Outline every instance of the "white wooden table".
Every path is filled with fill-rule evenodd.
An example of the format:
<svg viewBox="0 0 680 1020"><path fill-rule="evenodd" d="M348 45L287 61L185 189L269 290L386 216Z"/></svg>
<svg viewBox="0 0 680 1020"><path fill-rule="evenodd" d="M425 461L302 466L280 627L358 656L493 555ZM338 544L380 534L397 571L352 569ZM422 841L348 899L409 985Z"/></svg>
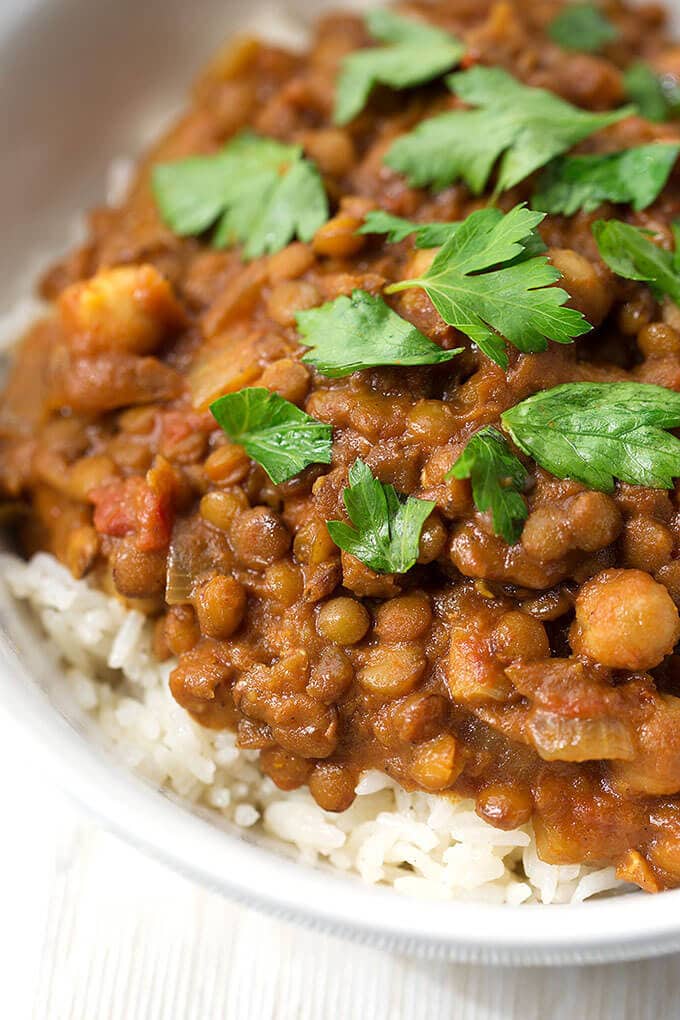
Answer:
<svg viewBox="0 0 680 1020"><path fill-rule="evenodd" d="M641 1020L670 1020L680 1016L680 960L676 957L640 963L584 968L518 970L423 963L354 945L287 925L238 907L176 875L110 836L82 815L26 759L30 749L20 746L13 728L0 716L0 802L3 808L0 842L0 1017L4 1020L383 1020Z"/></svg>

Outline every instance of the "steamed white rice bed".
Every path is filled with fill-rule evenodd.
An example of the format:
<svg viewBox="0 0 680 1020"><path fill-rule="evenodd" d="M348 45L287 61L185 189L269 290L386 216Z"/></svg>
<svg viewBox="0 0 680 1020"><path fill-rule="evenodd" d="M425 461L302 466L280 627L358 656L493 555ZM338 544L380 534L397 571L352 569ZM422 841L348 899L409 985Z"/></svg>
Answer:
<svg viewBox="0 0 680 1020"><path fill-rule="evenodd" d="M53 557L40 552L28 564L11 555L0 555L0 574L14 598L30 603L64 665L65 682L81 709L97 721L105 741L128 766L160 787L169 788L189 803L205 806L240 828L258 828L286 843L308 865L324 860L341 870L358 874L365 882L389 885L401 893L430 899L471 900L517 904L525 902L572 903L619 887L613 868L595 869L583 866L552 866L538 860L531 825L509 832L493 828L474 814L474 804L421 793L407 793L385 775L372 769L361 776L354 805L340 815L322 811L306 790L282 792L258 769L256 752L237 749L233 733L206 729L195 723L170 695L168 677L174 663L157 663L151 651L151 625L139 612L126 610L121 603L71 576Z"/></svg>

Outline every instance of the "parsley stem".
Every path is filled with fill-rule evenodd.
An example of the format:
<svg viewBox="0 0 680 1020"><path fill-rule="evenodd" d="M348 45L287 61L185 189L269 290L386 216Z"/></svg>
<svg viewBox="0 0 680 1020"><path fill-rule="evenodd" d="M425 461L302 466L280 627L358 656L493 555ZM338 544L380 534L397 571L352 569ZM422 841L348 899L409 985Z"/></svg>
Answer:
<svg viewBox="0 0 680 1020"><path fill-rule="evenodd" d="M421 281L417 279L410 279L412 280L399 281L391 284L384 288L384 292L387 294L391 294L416 286L422 286Z"/></svg>

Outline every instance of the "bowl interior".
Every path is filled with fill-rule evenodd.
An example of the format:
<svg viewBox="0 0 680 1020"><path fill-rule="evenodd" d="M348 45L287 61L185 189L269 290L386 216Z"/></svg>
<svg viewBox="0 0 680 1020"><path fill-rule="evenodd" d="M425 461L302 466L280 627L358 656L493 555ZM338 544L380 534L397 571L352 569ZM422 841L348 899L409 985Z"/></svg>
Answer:
<svg viewBox="0 0 680 1020"><path fill-rule="evenodd" d="M320 870L304 869L258 839L254 843L228 827L218 828L126 772L102 746L93 727L75 705L29 615L0 592L0 705L25 725L28 753L44 756L45 766L86 806L125 837L213 887L291 917L402 950L461 959L520 963L587 962L651 954L680 947L679 893L605 901L574 907L493 907L488 905L421 903ZM110 161L137 154L181 103L190 80L221 38L248 28L295 45L302 43L306 24L324 10L338 5L329 0L288 0L285 16L276 5L244 5L235 0L202 0L199 11L185 0L149 0L141 6L131 1L93 5L86 0L6 0L0 8L0 79L6 143L0 167L0 213L4 234L0 255L0 319L29 294L38 271L53 255L67 248L82 230L82 211L103 200ZM24 301L14 319L7 319L6 334L16 334L21 318L32 310ZM371 3L343 0L342 7L366 8Z"/></svg>

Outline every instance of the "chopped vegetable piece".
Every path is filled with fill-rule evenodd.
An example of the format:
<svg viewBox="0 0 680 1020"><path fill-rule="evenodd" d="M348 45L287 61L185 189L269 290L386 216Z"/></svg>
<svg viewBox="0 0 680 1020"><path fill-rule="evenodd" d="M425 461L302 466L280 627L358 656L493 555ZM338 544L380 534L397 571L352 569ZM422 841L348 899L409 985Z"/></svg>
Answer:
<svg viewBox="0 0 680 1020"><path fill-rule="evenodd" d="M408 366L438 364L450 360L463 349L444 350L421 333L416 327L393 311L382 298L373 296L363 290L355 290L350 297L342 296L317 308L299 312L296 318L302 338L301 342L312 349L303 356L303 361L314 365L321 374L335 378L345 376L355 371L383 365L395 365Z"/></svg>
<svg viewBox="0 0 680 1020"><path fill-rule="evenodd" d="M591 328L580 312L563 306L569 297L566 291L552 286L560 277L559 272L543 257L532 257L536 244L534 231L544 216L519 205L505 215L493 208L473 212L440 250L428 271L421 278L400 282L387 288L388 293L419 286L426 291L444 321L468 335L487 356L503 367L509 364L503 337L524 353L545 350L549 339L566 344Z"/></svg>
<svg viewBox="0 0 680 1020"><path fill-rule="evenodd" d="M491 510L495 533L511 544L517 541L522 531L523 522L528 516L527 506L521 495L529 476L521 461L510 450L506 440L497 429L487 426L475 433L445 477L459 479L470 478L475 506L482 512Z"/></svg>
<svg viewBox="0 0 680 1020"><path fill-rule="evenodd" d="M332 428L308 415L292 403L264 388L253 387L223 396L211 404L210 409L218 424L234 442L242 446L250 457L262 466L274 483L279 484L291 478L313 463L329 464L331 460L332 440Z"/></svg>
<svg viewBox="0 0 680 1020"><path fill-rule="evenodd" d="M680 476L680 440L665 430L680 426L680 394L660 386L630 382L612 383L569 383L535 394L504 413L501 422L520 449L534 458L541 467L560 478L572 478L594 489L609 492L613 490L615 478L633 485L664 489L673 488L673 479Z"/></svg>
<svg viewBox="0 0 680 1020"><path fill-rule="evenodd" d="M217 154L205 156L194 156L175 162L156 165L153 172L153 191L164 222L179 236L199 235L218 223L212 242L217 248L242 243L245 258L250 259L281 250L295 237L308 242L328 217L328 203L321 178L315 166L304 157L300 146L288 145L244 131Z"/></svg>
<svg viewBox="0 0 680 1020"><path fill-rule="evenodd" d="M338 547L354 556L375 571L382 573L406 573L415 563L418 557L420 535L425 521L435 507L434 501L400 496L392 485L385 485L373 476L369 467L358 458L349 471L349 487L344 489L343 498L352 526L340 521L327 521L328 532Z"/></svg>
<svg viewBox="0 0 680 1020"><path fill-rule="evenodd" d="M464 45L452 35L416 19L403 17L389 10L377 9L366 14L366 24L370 35L387 46L355 51L344 59L337 86L334 119L337 124L345 124L354 118L364 107L375 85L382 84L399 90L418 85L440 76L458 63L464 52Z"/></svg>
<svg viewBox="0 0 680 1020"><path fill-rule="evenodd" d="M464 180L475 195L483 192L497 160L501 158L495 191L499 193L512 187L555 157L595 132L618 121L634 112L633 106L605 113L585 112L544 89L527 87L502 69L478 66L449 76L448 84L461 100L479 109L444 113L424 121L411 132L398 139L388 151L385 160L390 167L406 175L410 184L416 187L430 185L440 190L457 180Z"/></svg>

